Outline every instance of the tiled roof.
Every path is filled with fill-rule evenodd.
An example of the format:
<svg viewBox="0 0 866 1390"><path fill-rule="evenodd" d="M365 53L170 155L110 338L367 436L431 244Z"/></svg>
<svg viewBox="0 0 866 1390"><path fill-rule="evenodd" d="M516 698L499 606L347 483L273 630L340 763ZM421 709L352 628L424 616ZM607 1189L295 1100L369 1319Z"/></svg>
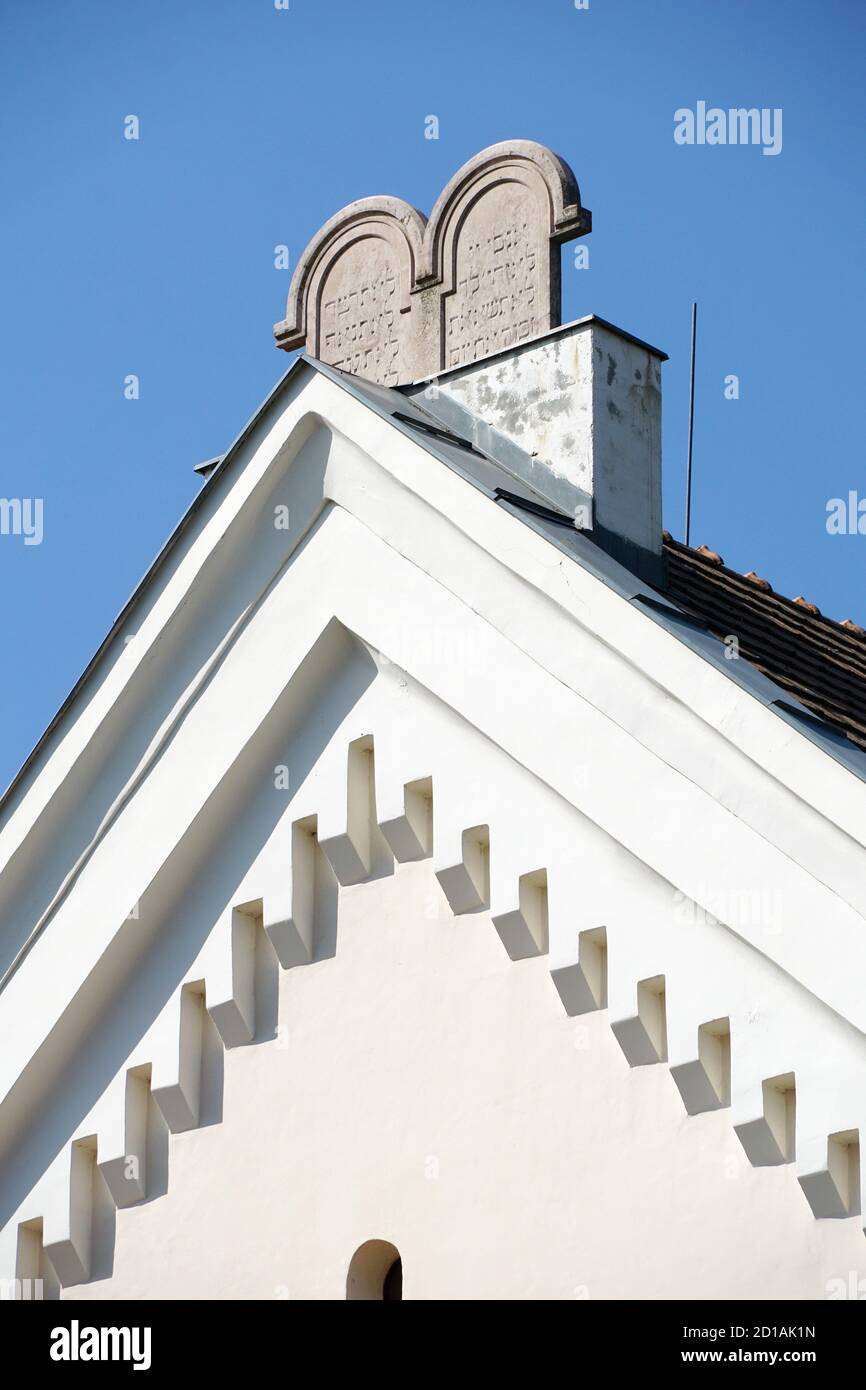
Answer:
<svg viewBox="0 0 866 1390"><path fill-rule="evenodd" d="M703 546L696 549L681 544L665 533L666 595L704 622L718 638L737 636L740 655L813 712L866 750L866 631L848 619L841 623L824 617L816 606L802 597L791 599L776 594L768 582L752 572L744 575L727 568L721 557Z"/></svg>

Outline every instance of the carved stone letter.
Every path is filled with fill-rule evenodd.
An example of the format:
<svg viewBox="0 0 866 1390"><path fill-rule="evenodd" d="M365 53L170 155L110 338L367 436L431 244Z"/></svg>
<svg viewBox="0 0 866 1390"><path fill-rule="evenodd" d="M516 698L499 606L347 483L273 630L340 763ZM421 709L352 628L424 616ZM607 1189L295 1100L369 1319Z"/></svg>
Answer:
<svg viewBox="0 0 866 1390"><path fill-rule="evenodd" d="M414 378L410 295L425 222L421 214L396 198L374 198L355 202L331 219L310 243L296 268L289 293L286 320L274 327L278 345L286 350L306 344L311 355L353 374L390 386Z"/></svg>
<svg viewBox="0 0 866 1390"><path fill-rule="evenodd" d="M591 214L582 208L574 174L555 154L534 142L516 141L492 146L465 164L444 188L427 224L422 214L396 198L372 198L352 204L329 221L306 248L292 280L285 321L274 328L279 347L291 349L305 342L311 355L363 378L387 385L402 384L489 355L556 327L560 321L559 243L591 230Z"/></svg>

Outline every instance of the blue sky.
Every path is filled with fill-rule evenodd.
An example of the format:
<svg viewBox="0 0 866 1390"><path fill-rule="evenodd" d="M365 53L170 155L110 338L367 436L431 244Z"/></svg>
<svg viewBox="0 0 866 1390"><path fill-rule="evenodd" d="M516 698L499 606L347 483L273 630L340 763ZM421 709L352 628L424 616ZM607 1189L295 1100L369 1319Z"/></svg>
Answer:
<svg viewBox="0 0 866 1390"><path fill-rule="evenodd" d="M429 212L437 192L465 158L494 141L516 137L546 142L570 161L594 220L588 271L573 268L573 245L563 250L563 319L595 312L668 351L664 385L665 522L682 535L690 302L699 301L700 325L692 542L712 545L734 568L758 570L783 594L803 594L832 616L866 622L866 535L827 535L827 501L866 488L863 454L864 191L862 70L866 9L860 0L592 0L586 12L569 0L448 0L416 5L387 0L291 0L285 12L268 0L82 0L75 4L5 0L0 11L0 111L3 202L0 497L44 499L43 543L0 535L4 678L0 684L0 785L10 781L199 486L192 465L224 450L288 365L272 344L271 326L283 316L289 273L274 268L274 246L287 243L293 262L317 227L344 203L372 193L396 193ZM783 109L783 151L773 158L750 146L678 146L673 139L675 110L707 105ZM140 140L123 139L124 117L139 116ZM140 377L140 399L124 399L124 377ZM724 399L726 375L739 376L740 399ZM424 139L425 117L439 119L439 140Z"/></svg>

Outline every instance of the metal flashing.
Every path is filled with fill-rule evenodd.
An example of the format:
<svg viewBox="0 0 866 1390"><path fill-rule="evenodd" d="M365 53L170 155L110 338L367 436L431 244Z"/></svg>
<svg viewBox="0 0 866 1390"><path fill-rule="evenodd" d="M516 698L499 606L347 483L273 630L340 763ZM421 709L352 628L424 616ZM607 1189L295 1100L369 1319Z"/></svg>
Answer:
<svg viewBox="0 0 866 1390"><path fill-rule="evenodd" d="M696 627L693 619L604 549L594 538L552 512L547 499L500 463L463 439L449 439L440 422L420 408L406 392L364 381L302 354L294 361L207 476L202 487L117 616L104 639L0 799L0 816L7 811L10 801L145 592L169 558L219 480L226 476L244 443L295 378L312 369L337 384L452 470L628 601L637 604L646 617L657 622L859 778L866 781L866 752L831 729L791 699L790 695L744 660L726 661L722 642ZM542 336L552 336L594 319L590 316Z"/></svg>

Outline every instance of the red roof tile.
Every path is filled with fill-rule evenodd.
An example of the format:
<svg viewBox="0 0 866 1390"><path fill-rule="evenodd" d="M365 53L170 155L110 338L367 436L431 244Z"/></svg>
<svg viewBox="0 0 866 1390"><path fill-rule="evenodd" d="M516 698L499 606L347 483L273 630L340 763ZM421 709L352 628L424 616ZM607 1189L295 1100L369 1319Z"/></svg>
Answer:
<svg viewBox="0 0 866 1390"><path fill-rule="evenodd" d="M753 572L743 575L726 567L720 556L704 547L694 549L681 544L665 533L666 595L706 623L718 638L737 636L740 655L813 712L866 750L866 631L848 619L841 623L824 617L816 606L802 597L791 600L775 593L769 584Z"/></svg>

